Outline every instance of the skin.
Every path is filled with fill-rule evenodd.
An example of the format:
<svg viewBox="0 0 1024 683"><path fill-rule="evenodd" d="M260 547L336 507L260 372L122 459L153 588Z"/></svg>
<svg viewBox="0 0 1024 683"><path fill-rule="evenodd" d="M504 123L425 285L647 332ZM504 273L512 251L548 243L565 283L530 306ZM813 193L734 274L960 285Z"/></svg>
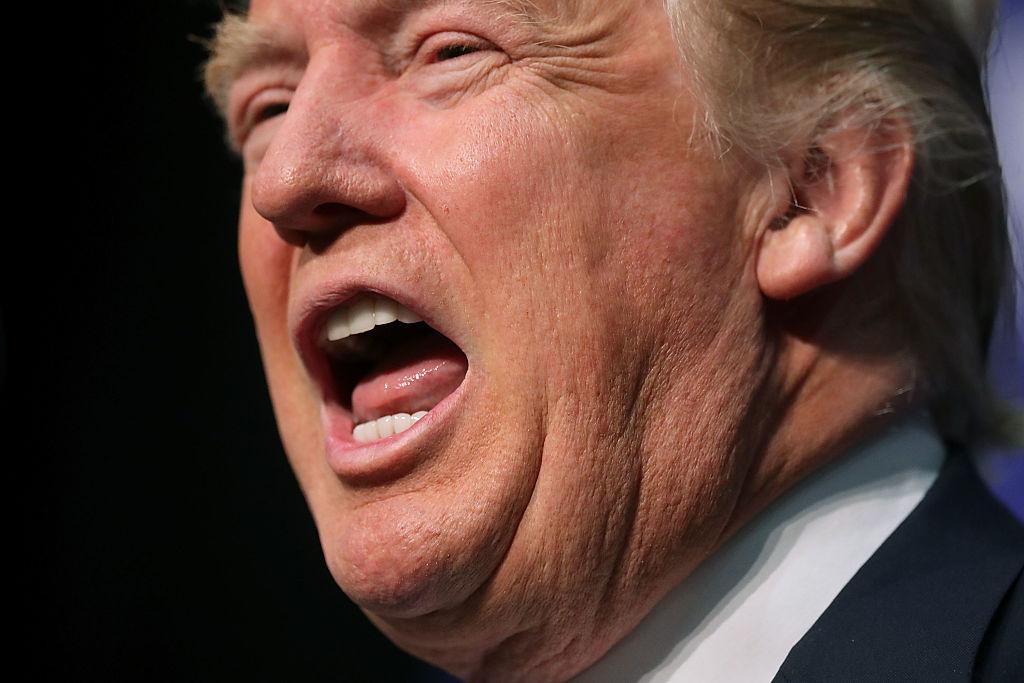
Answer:
<svg viewBox="0 0 1024 683"><path fill-rule="evenodd" d="M599 658L742 523L796 481L872 428L874 416L904 380L908 367L887 357L855 358L828 350L840 294L814 295L824 284L844 280L869 258L899 206L911 162L908 151L869 156L855 135L833 141L835 184L810 188L803 200L818 209L778 227L792 200L787 178L754 170L742 160L721 160L690 137L701 110L690 94L661 1L577 2L540 22L525 23L489 4L470 0L381 11L368 2L254 0L249 17L293 50L243 71L231 89L226 117L245 164L239 235L240 260L283 443L317 524L327 564L340 587L400 646L469 680L562 681ZM319 396L289 331L304 297L326 278L340 274L388 283L427 302L470 360L465 394L453 416L419 450L415 466L399 475L362 483L340 479L325 461ZM249 125L259 108L286 102L289 111ZM451 44L478 48L456 59L438 59L438 50ZM800 311L800 325L778 322L777 305Z"/></svg>

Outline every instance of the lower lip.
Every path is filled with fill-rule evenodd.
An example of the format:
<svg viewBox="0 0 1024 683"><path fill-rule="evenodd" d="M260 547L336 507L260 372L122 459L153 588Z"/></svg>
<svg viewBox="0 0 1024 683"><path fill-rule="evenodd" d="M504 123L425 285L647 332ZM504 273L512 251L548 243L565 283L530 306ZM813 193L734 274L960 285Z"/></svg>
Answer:
<svg viewBox="0 0 1024 683"><path fill-rule="evenodd" d="M406 431L369 443L356 442L352 434L355 425L351 413L334 402L324 402L321 408L321 418L325 442L326 457L330 467L340 479L352 484L364 484L381 483L399 478L414 468L428 451L427 444L438 437L445 424L453 420L468 386L471 370L467 370L466 376L457 389L446 397Z"/></svg>

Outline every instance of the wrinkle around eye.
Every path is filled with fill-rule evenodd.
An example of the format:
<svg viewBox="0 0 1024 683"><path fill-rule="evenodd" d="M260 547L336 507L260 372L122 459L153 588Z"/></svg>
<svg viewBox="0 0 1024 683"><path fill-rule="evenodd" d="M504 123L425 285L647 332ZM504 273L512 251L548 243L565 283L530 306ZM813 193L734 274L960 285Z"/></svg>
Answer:
<svg viewBox="0 0 1024 683"><path fill-rule="evenodd" d="M473 33L462 31L440 31L429 35L419 43L410 61L402 70L400 80L415 94L436 105L450 104L453 98L460 99L464 96L471 96L485 90L495 82L494 78L501 68L510 64L514 61L508 53L493 42Z"/></svg>
<svg viewBox="0 0 1024 683"><path fill-rule="evenodd" d="M407 80L410 88L415 95L436 106L449 106L468 97L473 97L503 82L508 74L507 68L512 62L500 55L487 55L477 59L467 59L467 64L455 66L451 68L439 68L429 74L420 74Z"/></svg>

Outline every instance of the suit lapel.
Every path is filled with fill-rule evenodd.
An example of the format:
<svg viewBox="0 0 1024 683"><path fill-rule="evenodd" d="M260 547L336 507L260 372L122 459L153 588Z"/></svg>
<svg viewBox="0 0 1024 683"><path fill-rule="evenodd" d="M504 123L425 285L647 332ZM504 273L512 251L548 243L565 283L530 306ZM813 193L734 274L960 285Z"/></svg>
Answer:
<svg viewBox="0 0 1024 683"><path fill-rule="evenodd" d="M939 476L920 504L862 567L789 654L775 679L781 681L970 680L975 657L989 624L1024 564L1024 532L986 489L966 454L958 453L948 458Z"/></svg>

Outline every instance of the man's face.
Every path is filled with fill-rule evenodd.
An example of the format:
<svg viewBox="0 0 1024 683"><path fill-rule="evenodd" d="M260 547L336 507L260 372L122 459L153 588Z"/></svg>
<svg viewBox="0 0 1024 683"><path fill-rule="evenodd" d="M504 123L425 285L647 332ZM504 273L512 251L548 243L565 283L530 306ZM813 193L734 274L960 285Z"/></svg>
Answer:
<svg viewBox="0 0 1024 683"><path fill-rule="evenodd" d="M757 357L748 251L740 225L744 204L726 169L690 137L697 112L676 54L663 4L655 0L536 3L536 17L497 1L254 0L249 17L279 47L243 71L231 90L229 118L246 162L239 235L241 261L283 442L316 521L329 567L338 583L390 636L413 652L465 673L483 665L461 651L498 652L510 662L555 648L571 663L615 638L715 544L736 498L742 461L732 440L748 399L744 389ZM400 303L430 324L395 323L331 344L323 340L347 306L372 294ZM354 438L353 426L387 414L429 412L400 435ZM558 640L568 631L591 634L586 643Z"/></svg>

